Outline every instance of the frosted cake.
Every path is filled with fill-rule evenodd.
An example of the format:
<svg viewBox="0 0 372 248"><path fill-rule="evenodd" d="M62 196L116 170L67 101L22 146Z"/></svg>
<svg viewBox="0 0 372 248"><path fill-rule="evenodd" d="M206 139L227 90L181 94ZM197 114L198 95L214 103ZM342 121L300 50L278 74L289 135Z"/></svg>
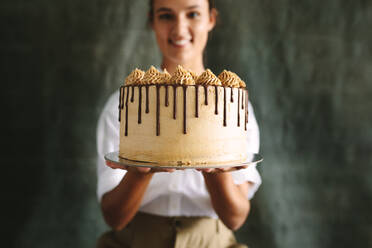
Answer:
<svg viewBox="0 0 372 248"><path fill-rule="evenodd" d="M198 75L179 66L174 74L170 75L167 71L159 71L153 66L145 72L135 68L125 80L124 85L120 87L119 111L120 131L120 138L119 157L137 161L153 162L155 164L186 165L207 165L246 160L249 135L247 128L248 118L248 92L245 88L245 84L236 73L225 70L217 76L209 69Z"/></svg>

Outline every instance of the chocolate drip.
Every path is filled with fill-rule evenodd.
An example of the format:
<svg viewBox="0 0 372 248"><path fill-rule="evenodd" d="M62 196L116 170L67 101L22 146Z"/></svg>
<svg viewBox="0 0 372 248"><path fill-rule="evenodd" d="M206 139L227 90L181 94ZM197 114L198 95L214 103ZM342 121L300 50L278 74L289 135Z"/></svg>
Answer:
<svg viewBox="0 0 372 248"><path fill-rule="evenodd" d="M186 108L187 102L187 86L183 85L183 106L184 104L183 109L183 133L186 134L187 132L186 126L187 124L187 118L186 120L187 114L187 106Z"/></svg>
<svg viewBox="0 0 372 248"><path fill-rule="evenodd" d="M174 102L173 107L173 119L176 119L176 109L177 105L176 107L177 100L176 97L177 99L177 86L175 85L173 85L173 98Z"/></svg>
<svg viewBox="0 0 372 248"><path fill-rule="evenodd" d="M227 99L226 94L226 87L223 87L224 91L224 103L223 118L224 118L223 121L223 126L227 126L226 119L226 104L227 100L226 97Z"/></svg>
<svg viewBox="0 0 372 248"><path fill-rule="evenodd" d="M199 85L195 85L195 117L199 117L199 93L198 95L199 91Z"/></svg>
<svg viewBox="0 0 372 248"><path fill-rule="evenodd" d="M244 89L242 89L242 104L241 108L243 111L244 107Z"/></svg>
<svg viewBox="0 0 372 248"><path fill-rule="evenodd" d="M215 86L215 114L218 115L218 86Z"/></svg>
<svg viewBox="0 0 372 248"><path fill-rule="evenodd" d="M125 107L125 136L128 136L128 103L130 97L130 102L134 102L135 87L138 87L138 124L141 124L142 120L142 87L145 87L146 91L146 108L145 112L149 114L149 86L156 86L156 135L160 136L160 112L161 110L160 89L163 85L165 88L165 106L169 107L169 85L165 84L160 84L156 85L152 84L153 85L141 85L121 86L119 94L119 123L121 120L121 112ZM248 116L248 108L249 104L248 95L248 91L242 88L238 88L237 97L238 100L237 105L237 126L240 127L240 109L244 110L245 116L245 130L247 130ZM188 85L182 85L183 91L183 133L187 135L187 93ZM223 126L227 126L227 106L228 100L227 91L227 87L223 87L223 95L224 99L223 106ZM181 85L172 85L173 87L173 119L176 119L177 111L177 87ZM195 118L199 117L199 85L195 85ZM219 114L218 108L219 100L219 86L215 86L215 115ZM205 105L208 105L208 85L203 85L205 97ZM230 88L231 92L230 97L230 102L234 102L233 95L234 88ZM129 96L130 92L131 89L131 96Z"/></svg>
<svg viewBox="0 0 372 248"><path fill-rule="evenodd" d="M149 113L149 85L147 85L145 86L146 90L146 106L145 113Z"/></svg>
<svg viewBox="0 0 372 248"><path fill-rule="evenodd" d="M248 91L245 90L245 130L247 130L248 116Z"/></svg>
<svg viewBox="0 0 372 248"><path fill-rule="evenodd" d="M133 102L134 102L134 86L131 86L132 91L131 94L132 92L131 97L130 101Z"/></svg>
<svg viewBox="0 0 372 248"><path fill-rule="evenodd" d="M128 105L129 91L129 87L127 87L127 91L125 103L125 136L128 136Z"/></svg>
<svg viewBox="0 0 372 248"><path fill-rule="evenodd" d="M165 85L165 106L168 107L169 105L169 98L168 85Z"/></svg>
<svg viewBox="0 0 372 248"><path fill-rule="evenodd" d="M138 124L141 124L141 119L142 113L141 115L142 109L142 86L139 86L139 98L138 102L139 100L138 107Z"/></svg>
<svg viewBox="0 0 372 248"><path fill-rule="evenodd" d="M122 98L123 94L124 86L122 86L120 87L119 96L119 104L118 108L119 112L118 121L121 122L121 111L123 108L123 102Z"/></svg>
<svg viewBox="0 0 372 248"><path fill-rule="evenodd" d="M208 105L208 85L204 85L205 100L205 105Z"/></svg>
<svg viewBox="0 0 372 248"><path fill-rule="evenodd" d="M121 105L121 109L124 109L125 95L125 88L127 87L123 86L122 89Z"/></svg>
<svg viewBox="0 0 372 248"><path fill-rule="evenodd" d="M238 117L237 122L237 126L240 127L240 91L241 91L238 87L238 97L237 112L237 119Z"/></svg>
<svg viewBox="0 0 372 248"><path fill-rule="evenodd" d="M156 135L159 136L160 134L160 98L159 93L160 85L156 85L156 105L157 103L156 108Z"/></svg>

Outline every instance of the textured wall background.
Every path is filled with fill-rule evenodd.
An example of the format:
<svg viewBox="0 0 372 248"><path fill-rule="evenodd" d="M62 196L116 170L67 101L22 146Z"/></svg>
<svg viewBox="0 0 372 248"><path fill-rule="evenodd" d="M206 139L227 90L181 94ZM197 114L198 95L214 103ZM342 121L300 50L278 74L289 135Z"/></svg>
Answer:
<svg viewBox="0 0 372 248"><path fill-rule="evenodd" d="M266 159L260 168L264 182L253 201L253 208L245 226L238 231L238 238L252 247L372 247L372 218L370 212L372 205L372 110L372 32L372 2L367 0L301 0L249 0L218 0L216 5L220 10L220 24L213 33L207 51L207 66L216 71L228 68L238 73L246 81L261 129L262 153ZM3 236L7 247L92 247L100 233L107 229L103 222L95 196L95 135L96 121L105 101L134 67L146 68L152 64L159 64L160 58L153 36L146 27L147 1L101 0L28 1L24 0L10 1L0 2L1 38L0 43L2 87L1 91L3 142L2 164L5 168L2 180L4 198L2 202Z"/></svg>

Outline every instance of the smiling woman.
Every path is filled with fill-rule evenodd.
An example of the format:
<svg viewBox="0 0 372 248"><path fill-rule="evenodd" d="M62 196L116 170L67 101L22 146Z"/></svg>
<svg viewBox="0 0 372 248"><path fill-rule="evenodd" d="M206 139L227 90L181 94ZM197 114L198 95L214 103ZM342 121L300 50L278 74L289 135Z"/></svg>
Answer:
<svg viewBox="0 0 372 248"><path fill-rule="evenodd" d="M118 99L120 95L118 91L110 97L100 117L97 129L98 165L98 182L97 191L105 221L113 229L103 235L98 242L98 247L211 247L215 248L224 247L247 247L237 243L232 230L236 230L243 225L250 211L250 200L261 183L261 177L254 166L231 172L227 170L209 169L196 170L190 169L174 171L170 169L155 168L129 168L112 170L116 167L108 162L106 167L104 159L104 155L119 148L119 131L120 127L117 116ZM162 56L161 68L173 75L180 64L187 72L192 71L199 75L206 71L203 62L203 52L207 44L209 32L216 26L217 11L212 1L204 0L150 0L149 20ZM257 153L259 149L259 131L252 107L249 102L249 124L252 128L248 153ZM137 145L136 150L143 151L145 147ZM204 147L196 152L206 153ZM206 127L206 135L211 131ZM125 144L130 146L134 144Z"/></svg>
<svg viewBox="0 0 372 248"><path fill-rule="evenodd" d="M203 58L203 52L206 46L208 38L208 33L215 27L217 12L212 1L200 0L184 0L180 1L168 0L151 1L149 16L151 26L155 33L157 42L163 56L162 68L166 68L172 74L179 64L199 74L204 71Z"/></svg>

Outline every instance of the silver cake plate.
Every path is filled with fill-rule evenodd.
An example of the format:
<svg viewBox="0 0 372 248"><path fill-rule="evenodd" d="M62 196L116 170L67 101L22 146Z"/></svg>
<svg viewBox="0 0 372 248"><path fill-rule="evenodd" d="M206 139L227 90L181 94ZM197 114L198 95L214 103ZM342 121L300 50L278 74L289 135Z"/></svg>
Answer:
<svg viewBox="0 0 372 248"><path fill-rule="evenodd" d="M138 161L126 159L119 156L119 152L115 151L107 154L104 156L105 160L110 162L123 169L126 169L127 166L132 167L160 168L165 169L195 169L218 168L232 168L232 170L240 168L245 168L249 166L254 165L263 161L263 157L259 154L255 153L248 153L248 158L243 161L219 164L214 164L192 165L181 164L177 165L164 163L150 162Z"/></svg>

